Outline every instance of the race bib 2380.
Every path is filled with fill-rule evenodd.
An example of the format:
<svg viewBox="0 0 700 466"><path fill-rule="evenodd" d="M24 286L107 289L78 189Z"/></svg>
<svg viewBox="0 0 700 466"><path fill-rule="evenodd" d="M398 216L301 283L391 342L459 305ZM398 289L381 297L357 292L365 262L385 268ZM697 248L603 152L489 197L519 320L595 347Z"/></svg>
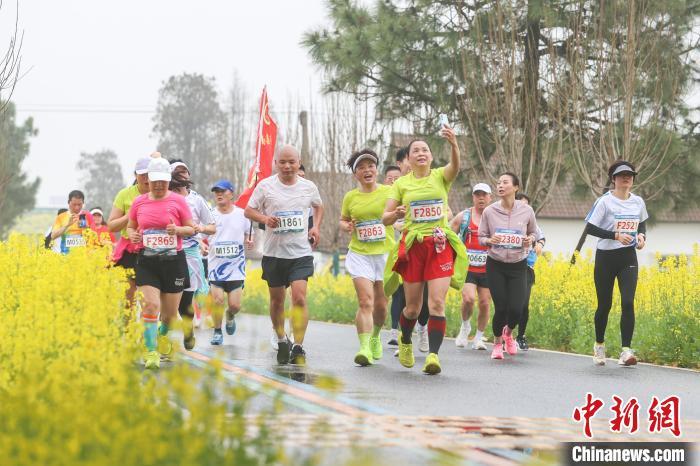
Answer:
<svg viewBox="0 0 700 466"><path fill-rule="evenodd" d="M507 249L522 249L523 245L523 235L519 230L498 228L495 234L501 238L501 242L497 246Z"/></svg>

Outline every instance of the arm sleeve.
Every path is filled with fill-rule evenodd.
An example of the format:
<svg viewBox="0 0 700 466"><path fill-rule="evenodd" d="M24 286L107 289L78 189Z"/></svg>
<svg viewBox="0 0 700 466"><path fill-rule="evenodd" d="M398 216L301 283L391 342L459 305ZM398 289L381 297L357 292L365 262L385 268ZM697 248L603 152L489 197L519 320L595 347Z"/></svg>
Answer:
<svg viewBox="0 0 700 466"><path fill-rule="evenodd" d="M610 239L615 240L615 232L611 231L605 230L597 226L590 222L588 222L586 226L586 233L599 238L606 239Z"/></svg>
<svg viewBox="0 0 700 466"><path fill-rule="evenodd" d="M646 238L647 235L646 220L645 220L641 222L640 223L638 227L638 233L644 234Z"/></svg>

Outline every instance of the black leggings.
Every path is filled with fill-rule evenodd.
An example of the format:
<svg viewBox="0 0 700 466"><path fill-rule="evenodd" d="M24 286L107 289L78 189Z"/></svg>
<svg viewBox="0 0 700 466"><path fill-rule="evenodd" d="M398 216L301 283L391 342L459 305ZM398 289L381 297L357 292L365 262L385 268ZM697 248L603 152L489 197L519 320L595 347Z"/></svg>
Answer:
<svg viewBox="0 0 700 466"><path fill-rule="evenodd" d="M604 342L609 313L611 309L615 279L617 279L621 297L621 319L620 323L621 335L621 342L623 347L630 347L633 335L635 322L634 307L634 301L638 277L638 265L636 252L633 246L610 250L597 250L595 259L594 274L594 281L596 290L598 305L595 315L595 324L596 342L600 343Z"/></svg>
<svg viewBox="0 0 700 466"><path fill-rule="evenodd" d="M527 267L527 285L525 299L525 303L520 319L518 327L518 336L521 337L525 336L528 322L529 318L529 305L532 287L535 282L535 272L531 267Z"/></svg>
<svg viewBox="0 0 700 466"><path fill-rule="evenodd" d="M194 291L183 291L179 305L178 310L181 317L187 317L194 318L194 313L192 303L194 295Z"/></svg>
<svg viewBox="0 0 700 466"><path fill-rule="evenodd" d="M406 304L405 297L402 284L399 287L392 296L391 309L391 313L392 329L397 329L399 325L399 321L400 315ZM424 287L422 308L418 318L418 323L423 326L426 325L429 317L428 298L427 282Z"/></svg>
<svg viewBox="0 0 700 466"><path fill-rule="evenodd" d="M501 337L504 326L514 329L519 323L521 313L524 306L527 286L527 260L515 263L504 263L488 257L486 267L488 282L495 310L492 322L492 330L495 337Z"/></svg>

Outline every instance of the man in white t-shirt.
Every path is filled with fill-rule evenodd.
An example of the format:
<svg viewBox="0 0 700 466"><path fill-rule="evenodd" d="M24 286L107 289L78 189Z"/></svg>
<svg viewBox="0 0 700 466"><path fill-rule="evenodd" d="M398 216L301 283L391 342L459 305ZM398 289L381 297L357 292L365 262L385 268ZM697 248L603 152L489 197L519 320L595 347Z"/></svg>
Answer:
<svg viewBox="0 0 700 466"><path fill-rule="evenodd" d="M278 338L277 361L281 363L305 364L305 353L302 345L308 322L308 312L306 302L307 280L314 272L312 249L318 243L320 236L319 228L323 217L323 207L319 192L314 183L297 176L300 165L299 152L292 146L287 145L281 149L275 161L277 174L261 181L255 189L245 210L245 216L252 221L266 224L262 263L263 278L268 283L270 299L270 316ZM292 301L291 326L294 336L294 346L284 332L284 304L286 287L292 287ZM314 226L309 229L309 210L313 208Z"/></svg>

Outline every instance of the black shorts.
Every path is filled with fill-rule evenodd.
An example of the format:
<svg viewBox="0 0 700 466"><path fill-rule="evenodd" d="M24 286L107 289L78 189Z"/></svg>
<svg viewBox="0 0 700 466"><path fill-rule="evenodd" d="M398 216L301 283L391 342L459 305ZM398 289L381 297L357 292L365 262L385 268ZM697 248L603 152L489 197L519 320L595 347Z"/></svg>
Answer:
<svg viewBox="0 0 700 466"><path fill-rule="evenodd" d="M291 282L299 280L307 280L314 272L313 256L308 256L292 259L286 259L267 256L263 256L261 264L263 272L262 277L268 284L269 288L280 287L288 287Z"/></svg>
<svg viewBox="0 0 700 466"><path fill-rule="evenodd" d="M165 293L178 293L190 287L189 272L184 251L179 251L176 256L162 256L148 257L141 255L137 257L135 269L137 286L152 286Z"/></svg>
<svg viewBox="0 0 700 466"><path fill-rule="evenodd" d="M481 288L489 288L488 281L486 273L477 273L469 271L466 278L465 283L471 283Z"/></svg>
<svg viewBox="0 0 700 466"><path fill-rule="evenodd" d="M138 254L124 251L122 257L116 263L116 265L126 269L134 269L135 267Z"/></svg>
<svg viewBox="0 0 700 466"><path fill-rule="evenodd" d="M244 288L244 280L234 280L232 281L211 281L209 282L211 286L215 286L222 289L227 293L234 291L240 288Z"/></svg>

